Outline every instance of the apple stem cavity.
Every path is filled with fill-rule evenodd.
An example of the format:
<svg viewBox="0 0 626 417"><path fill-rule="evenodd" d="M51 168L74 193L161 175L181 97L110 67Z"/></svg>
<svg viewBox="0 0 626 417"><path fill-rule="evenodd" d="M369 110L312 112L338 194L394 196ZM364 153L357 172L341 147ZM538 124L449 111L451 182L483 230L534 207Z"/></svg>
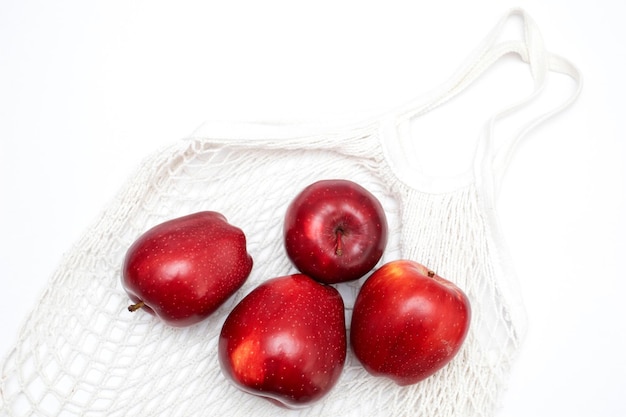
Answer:
<svg viewBox="0 0 626 417"><path fill-rule="evenodd" d="M337 228L335 233L336 235L336 245L335 254L338 256L342 256L343 252L343 242L342 244L343 229L339 228Z"/></svg>
<svg viewBox="0 0 626 417"><path fill-rule="evenodd" d="M128 307L128 311L133 312L140 309L145 306L145 303L142 301L140 301L136 303L131 305Z"/></svg>

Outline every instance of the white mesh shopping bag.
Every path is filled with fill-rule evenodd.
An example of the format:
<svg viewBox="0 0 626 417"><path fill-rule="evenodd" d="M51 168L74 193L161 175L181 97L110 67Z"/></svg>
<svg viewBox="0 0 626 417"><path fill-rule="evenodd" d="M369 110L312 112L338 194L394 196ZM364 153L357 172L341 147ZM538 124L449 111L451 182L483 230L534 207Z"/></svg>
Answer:
<svg viewBox="0 0 626 417"><path fill-rule="evenodd" d="M523 10L509 11L454 76L424 100L419 100L377 117L341 126L243 123L205 123L191 136L149 156L60 264L1 365L0 404L3 415L14 416L384 416L491 416L496 408L524 330L524 312L503 245L495 212L495 200L503 172L516 142L531 128L575 101L581 86L578 70L563 58L546 51L536 25ZM364 186L380 199L389 220L390 240L381 263L406 257L424 264L462 288L471 300L473 314L470 332L460 353L447 367L421 383L406 387L367 374L350 351L342 377L328 396L311 407L294 412L235 389L222 375L217 360L217 337L227 314L240 299L265 279L296 272L283 251L282 222L287 204L306 185L324 178L347 178ZM129 301L119 282L125 249L142 233L159 222L201 210L216 210L245 232L255 265L246 284L208 319L188 328L170 328L149 314L127 312ZM404 151L410 138L400 133L405 125L462 92L500 58L513 53L529 66L535 89L526 97L488 120L477 144L472 171L450 178L426 177ZM550 72L569 75L577 84L559 106L530 120L517 136L494 140L494 125L511 113L533 103L542 93ZM344 297L348 318L361 281L336 285ZM502 40L500 35L506 26L522 21L523 39Z"/></svg>

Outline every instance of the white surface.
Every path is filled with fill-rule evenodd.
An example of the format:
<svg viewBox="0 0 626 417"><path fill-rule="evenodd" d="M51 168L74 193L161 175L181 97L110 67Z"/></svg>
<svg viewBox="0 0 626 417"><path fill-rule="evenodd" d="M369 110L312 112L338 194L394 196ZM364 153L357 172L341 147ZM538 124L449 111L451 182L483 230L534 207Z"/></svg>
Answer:
<svg viewBox="0 0 626 417"><path fill-rule="evenodd" d="M494 0L422 2L312 2L305 6L286 1L252 2L202 2L110 1L106 2L6 0L0 3L0 276L0 355L6 353L57 264L147 154L190 133L205 119L318 119L359 112L370 114L401 104L444 81L510 6L522 6L533 16L542 31L548 48L578 64L585 77L584 93L573 108L533 133L518 150L504 184L500 202L501 221L520 278L529 318L529 331L501 408L500 416L613 416L626 414L621 394L626 391L626 329L622 307L626 285L618 269L626 242L625 201L626 130L623 120L626 63L621 42L626 38L621 1L500 1ZM460 133L474 140L474 131L452 122L437 131L445 137Z"/></svg>

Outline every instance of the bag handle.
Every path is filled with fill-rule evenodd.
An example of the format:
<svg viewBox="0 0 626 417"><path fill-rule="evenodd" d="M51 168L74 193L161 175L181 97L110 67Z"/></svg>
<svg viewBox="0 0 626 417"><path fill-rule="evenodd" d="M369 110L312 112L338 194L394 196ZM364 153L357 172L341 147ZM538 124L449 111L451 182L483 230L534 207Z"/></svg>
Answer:
<svg viewBox="0 0 626 417"><path fill-rule="evenodd" d="M477 150L475 164L482 179L492 182L494 197L497 193L515 147L528 132L544 121L562 111L574 102L580 93L582 86L582 77L578 69L567 60L546 50L539 29L527 12L520 8L515 8L508 11L500 20L473 53L452 77L425 100L413 101L396 110L394 116L396 126L409 121L442 105L463 91L497 61L506 55L513 53L519 56L529 67L534 84L533 93L492 116L484 126L483 134ZM494 139L494 129L497 122L528 105L539 97L545 88L549 72L558 72L569 76L578 84L572 94L558 106L531 120L512 137L497 143ZM516 17L521 18L523 29L523 38L519 40L501 40L502 35L510 20Z"/></svg>
<svg viewBox="0 0 626 417"><path fill-rule="evenodd" d="M581 73L576 66L566 59L546 50L539 30L532 18L524 11L520 9L513 9L508 17L516 14L522 17L524 26L524 34L523 49L514 50L523 61L529 64L534 82L534 90L529 96L501 111L490 118L485 125L483 138L485 142L483 155L487 159L478 161L482 168L490 171L484 172L485 176L489 177L493 180L492 189L494 198L498 195L502 181L517 146L524 137L533 129L545 121L561 112L574 103L580 94L583 82ZM562 74L570 77L576 85L571 94L554 107L534 117L518 130L516 134L505 139L500 137L499 144L495 139L494 130L497 122L539 99L546 90L549 72Z"/></svg>
<svg viewBox="0 0 626 417"><path fill-rule="evenodd" d="M542 52L544 49L542 39L538 34L538 30L528 30L530 25L534 26L529 16L521 9L512 9L505 14L469 57L456 73L436 90L426 102L422 99L407 103L397 113L397 120L398 124L426 113L445 103L463 91L485 72L488 68L505 55L512 53L516 53L521 56L523 60L529 63L533 77L538 82L542 82L545 77ZM526 26L525 35L526 40L500 42L500 38L509 20L517 15L521 16ZM531 32L534 36L527 36ZM527 47L532 44L532 48ZM532 54L527 53L532 50Z"/></svg>

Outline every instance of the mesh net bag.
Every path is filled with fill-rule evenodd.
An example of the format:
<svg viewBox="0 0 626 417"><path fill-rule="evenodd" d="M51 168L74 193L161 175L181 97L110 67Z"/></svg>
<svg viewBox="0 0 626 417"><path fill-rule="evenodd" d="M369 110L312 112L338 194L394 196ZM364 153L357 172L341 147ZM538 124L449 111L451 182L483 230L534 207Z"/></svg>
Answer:
<svg viewBox="0 0 626 417"><path fill-rule="evenodd" d="M2 364L0 396L2 414L13 416L101 416L151 415L156 416L348 416L377 415L398 416L486 416L493 415L524 332L524 311L500 236L494 204L500 177L516 141L538 123L573 103L581 86L577 70L564 59L545 51L535 23L521 9L508 12L454 76L420 103L410 103L379 117L338 126L294 124L206 123L189 137L150 155L61 262ZM349 350L342 377L328 396L310 407L296 411L279 408L269 402L238 390L223 377L217 361L217 338L226 315L242 297L266 279L295 272L283 250L282 223L287 204L304 186L323 178L347 178L361 184L379 198L389 219L390 239L381 263L400 258L415 259L463 288L472 302L472 326L463 348L451 363L423 382L405 388L367 374ZM170 328L151 315L127 312L129 301L120 284L121 263L128 247L143 232L162 221L201 210L219 211L246 233L249 251L255 262L251 275L241 289L206 320L188 328ZM530 67L535 87L530 96L488 120L478 142L473 169L465 175L443 180L418 176L405 158L404 139L397 133L403 124L453 98L501 57L512 52ZM521 106L532 102L541 93L549 72L565 73L577 81L578 88L558 107L530 121L517 137L494 146L493 124ZM337 285L344 298L348 325L354 299L363 280ZM525 35L522 40L502 41L499 35L515 16L522 23Z"/></svg>

